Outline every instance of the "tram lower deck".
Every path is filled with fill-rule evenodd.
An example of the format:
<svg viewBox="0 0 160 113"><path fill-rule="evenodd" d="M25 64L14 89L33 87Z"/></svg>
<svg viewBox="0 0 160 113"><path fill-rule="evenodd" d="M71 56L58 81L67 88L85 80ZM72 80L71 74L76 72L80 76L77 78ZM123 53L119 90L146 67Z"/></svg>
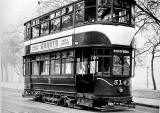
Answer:
<svg viewBox="0 0 160 113"><path fill-rule="evenodd" d="M82 48L71 49L63 51L53 52L28 56L25 59L29 61L27 66L31 65L30 70L33 75L25 76L25 87L24 96L32 96L37 99L41 101L45 101L55 102L60 104L64 104L69 106L72 104L82 105L88 107L109 105L110 103L115 104L124 104L129 105L132 103L131 90L131 70L132 48L123 48L125 49L114 48L86 47Z"/></svg>

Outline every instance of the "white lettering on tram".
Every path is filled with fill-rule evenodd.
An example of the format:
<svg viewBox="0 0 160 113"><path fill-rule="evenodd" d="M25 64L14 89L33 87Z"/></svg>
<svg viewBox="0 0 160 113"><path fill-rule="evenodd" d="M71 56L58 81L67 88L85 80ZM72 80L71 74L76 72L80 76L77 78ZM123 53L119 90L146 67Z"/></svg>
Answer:
<svg viewBox="0 0 160 113"><path fill-rule="evenodd" d="M48 50L60 48L65 47L72 46L72 36L70 36L62 38L49 41L43 42L36 44L31 45L31 53L36 52L38 52Z"/></svg>

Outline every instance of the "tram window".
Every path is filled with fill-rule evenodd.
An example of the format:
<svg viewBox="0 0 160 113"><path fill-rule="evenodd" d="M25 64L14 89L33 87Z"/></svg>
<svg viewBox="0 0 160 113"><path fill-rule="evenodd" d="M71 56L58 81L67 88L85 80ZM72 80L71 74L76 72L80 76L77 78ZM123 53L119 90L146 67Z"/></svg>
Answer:
<svg viewBox="0 0 160 113"><path fill-rule="evenodd" d="M76 6L76 15L75 22L76 20L76 25L79 25L83 23L84 21L84 2L79 2L81 3L77 3Z"/></svg>
<svg viewBox="0 0 160 113"><path fill-rule="evenodd" d="M79 58L77 58L76 70L77 74L88 74L88 69L87 64L88 66L87 59L88 58L84 58L83 60Z"/></svg>
<svg viewBox="0 0 160 113"><path fill-rule="evenodd" d="M49 32L49 21L42 23L41 26L41 35L46 34L50 33Z"/></svg>
<svg viewBox="0 0 160 113"><path fill-rule="evenodd" d="M98 15L97 13L98 18L97 16L97 21L107 22L111 22L112 18L111 11L111 6L112 0L98 0L98 13L97 11Z"/></svg>
<svg viewBox="0 0 160 113"><path fill-rule="evenodd" d="M23 69L24 75L29 75L30 73L30 64L29 59L25 59L24 62L24 71Z"/></svg>
<svg viewBox="0 0 160 113"><path fill-rule="evenodd" d="M61 64L61 60L55 60L55 66L54 64L55 68L55 73L56 75L60 75Z"/></svg>
<svg viewBox="0 0 160 113"><path fill-rule="evenodd" d="M113 13L113 22L125 23L128 24L129 22L129 11L126 9L120 9L114 8Z"/></svg>
<svg viewBox="0 0 160 113"><path fill-rule="evenodd" d="M96 19L96 0L88 0L90 1L86 1L85 4L85 21L90 22L94 22Z"/></svg>
<svg viewBox="0 0 160 113"><path fill-rule="evenodd" d="M96 7L94 6L95 7L90 7L85 9L85 21L90 22L94 22L96 19Z"/></svg>
<svg viewBox="0 0 160 113"><path fill-rule="evenodd" d="M49 75L49 61L40 61L40 74L43 75Z"/></svg>
<svg viewBox="0 0 160 113"><path fill-rule="evenodd" d="M105 74L109 74L110 72L110 58L104 57L98 57L97 61L98 71L99 72L103 72Z"/></svg>
<svg viewBox="0 0 160 113"><path fill-rule="evenodd" d="M51 75L60 75L60 67L61 61L57 59L53 59L55 60L51 60Z"/></svg>
<svg viewBox="0 0 160 113"><path fill-rule="evenodd" d="M51 75L55 75L55 60L51 60L51 69L50 67L51 71L50 70L51 74Z"/></svg>
<svg viewBox="0 0 160 113"><path fill-rule="evenodd" d="M97 54L96 61L96 71L99 73L103 73L103 76L110 74L110 63L111 65L110 61L111 63L110 51L107 49L97 49L97 53L96 56Z"/></svg>
<svg viewBox="0 0 160 113"><path fill-rule="evenodd" d="M110 58L106 57L104 57L104 67L103 71L105 74L109 74L110 72Z"/></svg>
<svg viewBox="0 0 160 113"><path fill-rule="evenodd" d="M84 20L84 9L82 9L77 11L76 12L76 25L80 25L83 24Z"/></svg>
<svg viewBox="0 0 160 113"><path fill-rule="evenodd" d="M128 24L130 24L130 16L131 14L130 15L131 11L129 11L131 7L131 6L130 2L128 2L124 0L114 0L113 5L113 22L123 23Z"/></svg>
<svg viewBox="0 0 160 113"><path fill-rule="evenodd" d="M68 9L69 10L65 13L69 13L73 12L73 6L72 5L67 7Z"/></svg>
<svg viewBox="0 0 160 113"><path fill-rule="evenodd" d="M52 56L53 59L51 61L51 75L60 75L61 63L61 58L60 60L61 54L60 53L57 53L52 55L53 57Z"/></svg>
<svg viewBox="0 0 160 113"><path fill-rule="evenodd" d="M40 33L39 34L40 30L40 26L38 25L34 26L32 28L32 36L33 38L38 37Z"/></svg>
<svg viewBox="0 0 160 113"><path fill-rule="evenodd" d="M111 11L111 7L108 7L104 8L98 8L98 21L107 22L111 22L112 20Z"/></svg>
<svg viewBox="0 0 160 113"><path fill-rule="evenodd" d="M51 20L51 24L50 28L51 32L55 32L60 30L60 18L56 18L56 19Z"/></svg>
<svg viewBox="0 0 160 113"><path fill-rule="evenodd" d="M39 65L38 61L33 61L32 64L32 75L38 75L39 73Z"/></svg>
<svg viewBox="0 0 160 113"><path fill-rule="evenodd" d="M113 75L128 75L129 77L130 67L130 56L115 55L114 54L113 61Z"/></svg>
<svg viewBox="0 0 160 113"><path fill-rule="evenodd" d="M73 24L73 20L72 15L65 15L67 16L63 16L62 19L62 29L64 29L71 28Z"/></svg>
<svg viewBox="0 0 160 113"><path fill-rule="evenodd" d="M62 74L72 74L73 72L73 59L72 58L68 58L66 59L62 59Z"/></svg>
<svg viewBox="0 0 160 113"><path fill-rule="evenodd" d="M26 33L25 40L29 40L31 37L31 27L30 29L31 25L32 24L28 23L26 24L26 28L25 35Z"/></svg>
<svg viewBox="0 0 160 113"><path fill-rule="evenodd" d="M26 39L24 40L29 40L31 36L31 29L30 28L26 28Z"/></svg>
<svg viewBox="0 0 160 113"><path fill-rule="evenodd" d="M98 21L107 22L111 22L112 18L111 13L111 6L112 0L98 0L98 13L97 11L98 15L97 13L98 17Z"/></svg>
<svg viewBox="0 0 160 113"><path fill-rule="evenodd" d="M91 56L90 67L90 74L95 74L96 72L96 56Z"/></svg>
<svg viewBox="0 0 160 113"><path fill-rule="evenodd" d="M97 60L98 61L97 64L98 68L98 72L103 72L103 58L102 57L98 57Z"/></svg>
<svg viewBox="0 0 160 113"><path fill-rule="evenodd" d="M123 66L124 70L123 75L129 75L130 69L130 57L128 56L124 56L124 65Z"/></svg>

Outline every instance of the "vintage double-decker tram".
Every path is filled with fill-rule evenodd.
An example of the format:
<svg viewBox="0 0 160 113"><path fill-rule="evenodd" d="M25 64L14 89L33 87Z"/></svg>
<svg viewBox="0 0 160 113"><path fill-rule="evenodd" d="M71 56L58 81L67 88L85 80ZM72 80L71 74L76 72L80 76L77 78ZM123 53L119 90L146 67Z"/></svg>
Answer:
<svg viewBox="0 0 160 113"><path fill-rule="evenodd" d="M35 99L41 101L54 103L66 106L80 105L84 106L93 107L124 105L130 106L132 103L131 88L132 66L132 55L132 40L134 32L134 20L133 16L134 8L134 0L79 0L31 20L25 23L25 56L23 57L24 65L24 71L25 87L23 96L34 96Z"/></svg>

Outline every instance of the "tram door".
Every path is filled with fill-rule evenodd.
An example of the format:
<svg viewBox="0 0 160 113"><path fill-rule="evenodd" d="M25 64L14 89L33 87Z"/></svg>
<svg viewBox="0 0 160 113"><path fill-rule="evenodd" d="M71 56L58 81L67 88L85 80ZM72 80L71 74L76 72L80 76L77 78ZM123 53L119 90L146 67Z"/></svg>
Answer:
<svg viewBox="0 0 160 113"><path fill-rule="evenodd" d="M94 81L93 83L94 78L91 67L93 63L92 61L93 57L92 59L92 53L93 53L91 49L78 49L76 53L76 80L77 92L82 93L86 93L93 92L94 90L94 83L93 85Z"/></svg>

